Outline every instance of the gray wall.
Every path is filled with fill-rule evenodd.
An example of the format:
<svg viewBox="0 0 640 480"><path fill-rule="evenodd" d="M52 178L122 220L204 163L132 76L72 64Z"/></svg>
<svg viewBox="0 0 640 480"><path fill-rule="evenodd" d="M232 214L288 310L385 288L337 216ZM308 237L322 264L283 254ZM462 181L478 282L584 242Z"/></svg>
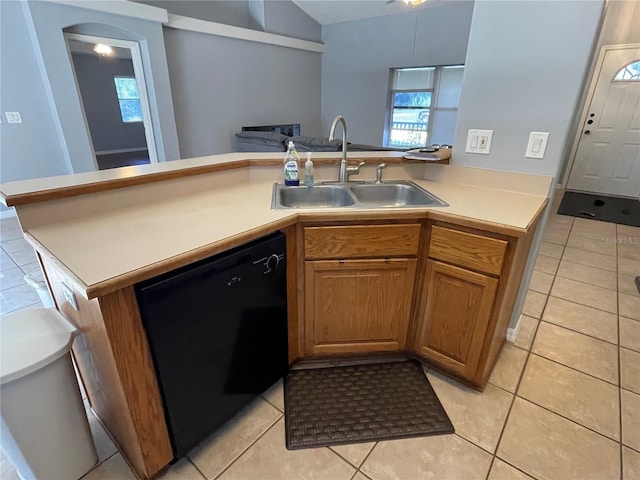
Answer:
<svg viewBox="0 0 640 480"><path fill-rule="evenodd" d="M230 25L298 38L313 41L321 41L321 26L290 0L148 0L135 0L138 2L166 9L169 13Z"/></svg>
<svg viewBox="0 0 640 480"><path fill-rule="evenodd" d="M290 0L264 0L264 22L263 31L311 41L321 41L322 35L322 29L321 25L308 15Z"/></svg>
<svg viewBox="0 0 640 480"><path fill-rule="evenodd" d="M0 71L2 76L0 83L0 110L3 116L0 126L0 181L5 182L64 174L68 172L57 132L53 114L48 102L46 89L28 33L21 5L16 1L4 1L0 2ZM22 116L23 124L7 124L3 113L7 111L19 111Z"/></svg>
<svg viewBox="0 0 640 480"><path fill-rule="evenodd" d="M74 69L81 93L84 110L89 126L95 152L137 148L146 149L145 129L143 123L123 123L114 81L114 76L135 76L131 59L111 58L107 57L101 58L93 54L76 53L72 53Z"/></svg>
<svg viewBox="0 0 640 480"><path fill-rule="evenodd" d="M249 4L249 0L138 0L134 0L138 3L141 3L165 9L169 12L175 14L245 28L252 28Z"/></svg>
<svg viewBox="0 0 640 480"><path fill-rule="evenodd" d="M73 75L71 60L63 34L64 29L78 24L84 27L75 29L84 33L103 34L140 42L158 154L161 161L180 158L161 24L132 18L109 14L48 2L25 2L10 0L1 0L2 38L1 44L2 70L2 111L22 111L29 123L9 130L8 125L2 124L2 181L42 177L95 170L95 164Z"/></svg>
<svg viewBox="0 0 640 480"><path fill-rule="evenodd" d="M565 156L569 138L573 133L571 125L575 115L600 26L603 0L587 2L561 1L546 2L532 1L480 1L476 3L470 34L452 163L483 168L534 173L557 177ZM550 213L549 206L536 234L512 317L511 328L515 327L521 313L547 217ZM494 129L492 148L489 155L464 154L467 132L469 128ZM525 159L524 155L530 131L545 131L550 133L545 159ZM555 193L555 178L549 193L552 201Z"/></svg>
<svg viewBox="0 0 640 480"><path fill-rule="evenodd" d="M579 99L597 35L603 5L602 1L577 2L573 1L481 1L476 3L470 36L454 146L453 164L556 176L562 164L570 127ZM494 129L490 155L464 154L468 129ZM524 157L530 131L550 132L545 159L529 159Z"/></svg>
<svg viewBox="0 0 640 480"><path fill-rule="evenodd" d="M317 53L180 30L165 28L165 41L175 105L175 113L181 152L184 158L233 151L233 134L241 130L241 126L289 123L300 123L302 135L318 135L320 131L320 79L321 55Z"/></svg>
<svg viewBox="0 0 640 480"><path fill-rule="evenodd" d="M450 2L417 9L408 13L340 23L323 26L323 37L325 51L322 61L322 118L323 134L327 135L332 119L339 114L343 114L347 120L350 142L382 145L389 84L389 68L460 64L465 62L469 32L473 10L473 2Z"/></svg>
<svg viewBox="0 0 640 480"><path fill-rule="evenodd" d="M62 31L79 24L84 28L74 30L99 35L112 36L110 32L117 38L139 42L151 112L151 120L156 138L156 150L160 161L180 158L176 132L171 89L169 80L162 28L160 23L98 12L70 6L37 1L25 3L25 9L32 24L31 35L38 45L42 67L49 81L53 100L74 172L95 170L88 135L82 133L85 129L85 123L76 89L68 50Z"/></svg>

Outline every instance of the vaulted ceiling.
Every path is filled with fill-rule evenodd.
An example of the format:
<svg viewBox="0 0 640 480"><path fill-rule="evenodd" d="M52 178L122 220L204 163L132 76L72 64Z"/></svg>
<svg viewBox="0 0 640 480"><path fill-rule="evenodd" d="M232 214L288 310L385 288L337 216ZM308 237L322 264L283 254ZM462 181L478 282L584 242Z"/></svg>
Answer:
<svg viewBox="0 0 640 480"><path fill-rule="evenodd" d="M424 3L415 7L408 5L401 0L291 0L320 24L324 25L362 19L403 13L417 9L423 9L435 7L454 0L428 0Z"/></svg>

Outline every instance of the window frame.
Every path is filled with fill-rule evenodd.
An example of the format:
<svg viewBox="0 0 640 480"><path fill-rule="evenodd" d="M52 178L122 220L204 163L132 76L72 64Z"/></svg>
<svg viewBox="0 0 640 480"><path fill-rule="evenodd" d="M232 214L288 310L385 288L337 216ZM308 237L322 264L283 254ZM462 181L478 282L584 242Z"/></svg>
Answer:
<svg viewBox="0 0 640 480"><path fill-rule="evenodd" d="M626 72L631 72L629 68L631 65L640 64L640 59L631 62L627 64L616 72L613 77L612 82L618 83L623 82L636 82L640 81L640 73L632 74L630 78L617 78L619 75L624 76Z"/></svg>
<svg viewBox="0 0 640 480"><path fill-rule="evenodd" d="M456 67L465 68L465 64L453 64L451 65L439 65L391 68L389 75L389 82L387 106L383 136L383 144L385 147L398 148L420 148L432 143L430 141L433 128L434 111L459 111L459 103L457 107L438 107L438 94L441 82L442 72L445 68L449 68ZM426 108L429 112L429 120L427 124L426 135L426 140L424 145L401 145L391 143L391 135L393 130L393 125L394 101L396 93L423 93L431 93L431 99L430 106ZM395 84L397 76L397 72L403 70L413 70L415 69L434 69L433 78L433 87L421 89L400 89L390 88Z"/></svg>
<svg viewBox="0 0 640 480"><path fill-rule="evenodd" d="M426 139L425 143L427 142L430 136L431 123L431 112L433 107L435 96L435 71L434 74L434 88L426 89L413 89L409 90L403 89L392 89L390 96L389 115L389 119L387 127L388 131L388 138L385 146L392 147L405 147L408 145L403 145L391 144L391 133L393 129L393 118L394 110L399 107L395 107L395 95L398 93L429 93L431 94L429 107L416 107L415 110L427 110L429 113L429 120L427 123L427 128L423 130L410 130L408 131L426 132ZM419 148L416 146L412 146L409 148ZM407 109L412 109L409 107L403 107Z"/></svg>
<svg viewBox="0 0 640 480"><path fill-rule="evenodd" d="M134 75L114 75L114 86L122 123L127 124L136 124L143 123L143 119L142 102L141 102L137 79ZM140 120L134 120L128 121L124 119L121 103L119 103L124 100L125 101L130 100L137 101L140 107ZM120 98L119 92L116 79L131 79L135 82L137 98Z"/></svg>

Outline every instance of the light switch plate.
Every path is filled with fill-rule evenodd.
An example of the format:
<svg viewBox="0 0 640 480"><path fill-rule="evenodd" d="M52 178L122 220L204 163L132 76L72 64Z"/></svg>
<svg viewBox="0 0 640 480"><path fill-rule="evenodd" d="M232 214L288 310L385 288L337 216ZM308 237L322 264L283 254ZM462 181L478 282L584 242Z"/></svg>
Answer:
<svg viewBox="0 0 640 480"><path fill-rule="evenodd" d="M22 119L20 113L18 112L5 112L5 115L8 123L22 123Z"/></svg>
<svg viewBox="0 0 640 480"><path fill-rule="evenodd" d="M484 154L489 154L492 140L493 130L485 130L471 129L468 131L468 135L465 152L469 153Z"/></svg>
<svg viewBox="0 0 640 480"><path fill-rule="evenodd" d="M548 140L549 134L548 132L531 132L530 135L525 155L525 157L530 158L543 159L545 153Z"/></svg>

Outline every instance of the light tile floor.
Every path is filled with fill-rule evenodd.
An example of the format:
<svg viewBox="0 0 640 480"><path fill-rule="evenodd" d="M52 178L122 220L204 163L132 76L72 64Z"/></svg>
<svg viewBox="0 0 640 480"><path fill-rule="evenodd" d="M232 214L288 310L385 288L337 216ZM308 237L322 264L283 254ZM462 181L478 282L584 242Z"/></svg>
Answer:
<svg viewBox="0 0 640 480"><path fill-rule="evenodd" d="M476 392L433 370L426 373L455 426L457 434L327 448L287 451L284 446L283 393L279 382L159 478L166 479L347 479L360 480L415 479L598 479L640 479L640 296L633 282L640 273L640 229L553 214L548 223L522 317L520 334L514 344L506 344L484 393ZM2 313L39 304L36 297L30 296L19 281L20 271L29 271L34 264L15 227L3 219L1 240L2 278ZM102 463L85 476L84 480L136 478L89 410L92 428ZM4 458L0 478L7 480L18 477Z"/></svg>

